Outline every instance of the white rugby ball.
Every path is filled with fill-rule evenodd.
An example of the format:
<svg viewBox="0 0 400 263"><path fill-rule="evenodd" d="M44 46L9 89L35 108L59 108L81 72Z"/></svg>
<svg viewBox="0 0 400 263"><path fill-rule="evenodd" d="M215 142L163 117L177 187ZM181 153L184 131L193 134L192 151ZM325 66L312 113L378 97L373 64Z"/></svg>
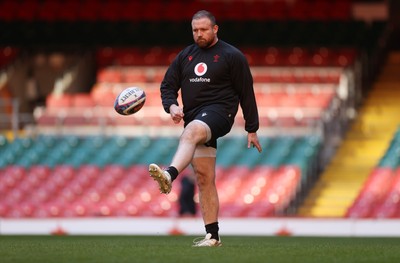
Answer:
<svg viewBox="0 0 400 263"><path fill-rule="evenodd" d="M124 89L117 97L114 104L114 108L116 112L122 115L129 115L133 114L137 112L142 108L144 104L146 99L146 96L145 91L137 87L129 87L125 89Z"/></svg>

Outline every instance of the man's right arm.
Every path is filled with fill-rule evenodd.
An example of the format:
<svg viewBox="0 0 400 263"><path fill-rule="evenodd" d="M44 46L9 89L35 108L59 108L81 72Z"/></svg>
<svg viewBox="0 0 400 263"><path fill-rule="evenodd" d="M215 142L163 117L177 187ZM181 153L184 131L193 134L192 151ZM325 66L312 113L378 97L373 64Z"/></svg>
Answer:
<svg viewBox="0 0 400 263"><path fill-rule="evenodd" d="M170 113L170 109L171 105L175 105L179 106L179 104L177 100L178 96L178 92L180 88L180 83L179 76L177 68L177 58L176 58L169 67L160 86L160 88L162 103L164 110L168 113Z"/></svg>

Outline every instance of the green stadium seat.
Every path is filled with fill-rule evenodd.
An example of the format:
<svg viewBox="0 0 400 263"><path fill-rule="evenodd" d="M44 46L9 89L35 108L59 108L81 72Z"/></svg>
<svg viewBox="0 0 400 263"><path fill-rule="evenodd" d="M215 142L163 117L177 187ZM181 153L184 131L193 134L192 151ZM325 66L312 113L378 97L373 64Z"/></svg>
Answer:
<svg viewBox="0 0 400 263"><path fill-rule="evenodd" d="M394 169L400 165L400 128L394 135L392 140L391 141L389 146L384 155L380 160L378 164L379 167L386 167Z"/></svg>
<svg viewBox="0 0 400 263"><path fill-rule="evenodd" d="M148 179L147 165L152 162L167 165L171 160L178 144L178 137L150 137L146 136L132 137L108 136L47 136L41 135L36 138L18 139L7 143L6 156L19 166L11 166L7 163L0 171L0 189L5 196L0 198L0 213L6 217L57 217L61 216L72 217L97 216L171 216L176 214L174 203L170 200L161 207L154 195L158 194L153 181ZM224 189L221 195L221 214L228 216L249 216L254 217L273 216L276 212L284 210L295 195L295 191L298 187L298 177L291 181L291 176L301 174L290 172L303 169L315 156L320 141L313 137L259 137L264 152L260 153L255 149L247 149L246 137L229 136L220 139L218 146L217 169L219 188ZM236 195L232 194L236 184L243 185L242 190ZM177 183L173 190L175 197L181 187Z"/></svg>
<svg viewBox="0 0 400 263"><path fill-rule="evenodd" d="M236 142L236 147L241 148L239 157L238 158L235 162L229 165L246 166L252 168L261 164L265 156L269 154L269 145L271 141L271 139L267 137L260 137L259 140L260 144L263 148L263 152L259 153L257 149L253 148L247 149L247 140L246 138L242 139L241 138L237 144Z"/></svg>
<svg viewBox="0 0 400 263"><path fill-rule="evenodd" d="M242 153L242 151L246 149L247 145L247 139L245 138L229 137L224 137L226 138L221 138L218 142L217 161L217 165L223 166L224 167L228 167L232 165L236 164L236 162L240 160Z"/></svg>
<svg viewBox="0 0 400 263"><path fill-rule="evenodd" d="M171 161L174 153L178 144L177 138L159 137L160 138L155 138L149 141L150 142L144 141L142 143L142 152L135 161L139 164L158 163L162 165L168 165Z"/></svg>

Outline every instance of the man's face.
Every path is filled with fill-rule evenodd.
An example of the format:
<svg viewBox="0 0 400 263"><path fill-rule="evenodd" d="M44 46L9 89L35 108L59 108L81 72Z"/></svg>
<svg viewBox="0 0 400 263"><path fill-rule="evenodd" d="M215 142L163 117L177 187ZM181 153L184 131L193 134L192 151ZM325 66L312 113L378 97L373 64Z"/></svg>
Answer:
<svg viewBox="0 0 400 263"><path fill-rule="evenodd" d="M217 39L218 26L216 25L213 26L211 22L208 18L199 18L201 19L196 19L192 20L192 30L194 42L201 48L206 48L210 47L216 43Z"/></svg>

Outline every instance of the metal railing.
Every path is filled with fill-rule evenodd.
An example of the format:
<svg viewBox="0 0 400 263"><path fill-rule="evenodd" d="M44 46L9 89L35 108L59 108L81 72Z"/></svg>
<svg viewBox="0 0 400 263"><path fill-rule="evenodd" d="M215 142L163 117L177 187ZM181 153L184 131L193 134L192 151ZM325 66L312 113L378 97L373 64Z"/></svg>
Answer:
<svg viewBox="0 0 400 263"><path fill-rule="evenodd" d="M25 125L34 123L34 119L32 113L24 113L20 112L20 102L17 98L10 99L0 99L0 130L11 130L15 138L18 136L19 132Z"/></svg>

